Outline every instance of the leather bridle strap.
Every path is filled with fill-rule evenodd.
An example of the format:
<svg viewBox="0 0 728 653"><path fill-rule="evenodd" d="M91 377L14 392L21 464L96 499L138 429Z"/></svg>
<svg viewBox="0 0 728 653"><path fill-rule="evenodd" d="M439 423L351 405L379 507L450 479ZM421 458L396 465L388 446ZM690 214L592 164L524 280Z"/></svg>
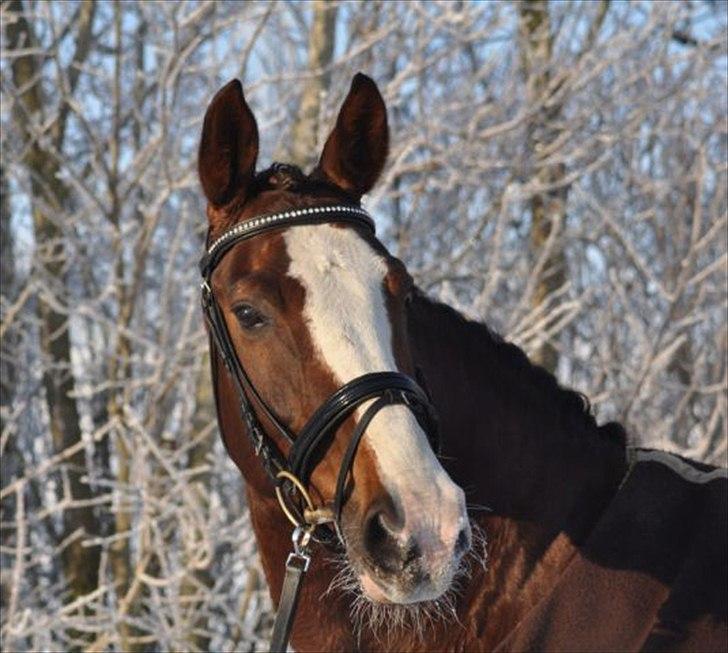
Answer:
<svg viewBox="0 0 728 653"><path fill-rule="evenodd" d="M298 603L302 582L310 559L295 558L287 563L281 594L275 619L274 628L271 636L270 651L276 653L285 653Z"/></svg>
<svg viewBox="0 0 728 653"><path fill-rule="evenodd" d="M287 558L286 569L271 637L270 652L275 653L285 653L294 619L303 580L310 563L310 557L307 551L308 542L311 534L299 528L295 528L292 538L294 549Z"/></svg>
<svg viewBox="0 0 728 653"><path fill-rule="evenodd" d="M356 425L341 463L332 508L331 516L340 539L344 542L339 526L341 511L346 499L344 495L345 481L349 474L359 442L376 413L387 405L402 404L412 411L433 445L437 450L437 423L434 413L424 392L411 378L398 372L376 372L359 376L343 386L327 399L312 416L297 437L290 451L287 461L287 469L305 486L308 482L312 472L341 424L360 406L371 400L377 400L364 413ZM299 522L305 521L305 516L293 503L287 503L288 511L299 514Z"/></svg>
<svg viewBox="0 0 728 653"><path fill-rule="evenodd" d="M312 207L273 214L262 215L240 223L225 232L208 246L207 250L199 262L199 269L204 278L209 279L214 269L227 251L242 240L247 240L255 236L278 228L299 225L307 225L340 222L349 222L375 232L373 220L363 208L352 206L330 206Z"/></svg>
<svg viewBox="0 0 728 653"><path fill-rule="evenodd" d="M333 509L336 527L339 529L340 519L343 505L348 497L345 496L346 482L354 460L359 444L371 421L378 412L384 407L394 402L394 398L388 391L368 407L360 419L351 437L345 453L342 459L336 485ZM340 538L343 540L343 534L339 533Z"/></svg>
<svg viewBox="0 0 728 653"><path fill-rule="evenodd" d="M434 419L428 399L424 392L414 380L407 376L398 372L374 372L357 377L343 386L327 399L312 416L297 437L288 455L288 465L293 473L305 483L308 481L315 462L312 458L320 443L338 427L349 414L360 405L370 399L381 396L386 393L392 397L390 403L400 403L419 410L416 415L426 433L430 433L434 426Z"/></svg>
<svg viewBox="0 0 728 653"><path fill-rule="evenodd" d="M256 454L260 456L266 473L275 482L278 471L285 468L285 458L270 438L266 437L248 396L253 397L267 419L288 442L294 442L285 426L281 424L260 396L246 373L234 351L225 321L208 285L205 281L202 291L202 304L212 338L218 352L236 388L240 404L241 414Z"/></svg>

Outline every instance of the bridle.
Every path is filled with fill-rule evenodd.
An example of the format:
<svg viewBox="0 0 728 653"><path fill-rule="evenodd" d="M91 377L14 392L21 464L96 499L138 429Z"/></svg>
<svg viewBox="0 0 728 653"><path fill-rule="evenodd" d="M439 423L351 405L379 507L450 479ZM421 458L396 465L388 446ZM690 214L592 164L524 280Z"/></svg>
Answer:
<svg viewBox="0 0 728 653"><path fill-rule="evenodd" d="M201 285L202 305L211 340L237 390L242 418L256 454L261 460L264 470L274 484L281 508L294 526L293 538L294 550L288 557L282 593L272 639L271 650L285 650L302 580L310 560L307 547L311 538L323 543L334 543L336 535L321 526L331 522L340 541L344 542L340 524L341 514L347 498L347 481L360 442L374 416L385 406L403 405L411 410L433 445L437 449L437 420L430 399L414 379L399 372L374 372L357 377L334 392L314 413L296 437L278 418L254 386L236 353L221 309L213 294L211 276L223 257L240 242L271 231L295 226L330 223L346 223L375 232L373 220L364 209L350 204L312 207L256 216L229 229L210 244L199 265L204 280ZM306 488L313 470L328 449L339 426L359 407L371 400L355 427L341 462L331 507L316 508ZM287 456L262 427L258 411L289 448Z"/></svg>

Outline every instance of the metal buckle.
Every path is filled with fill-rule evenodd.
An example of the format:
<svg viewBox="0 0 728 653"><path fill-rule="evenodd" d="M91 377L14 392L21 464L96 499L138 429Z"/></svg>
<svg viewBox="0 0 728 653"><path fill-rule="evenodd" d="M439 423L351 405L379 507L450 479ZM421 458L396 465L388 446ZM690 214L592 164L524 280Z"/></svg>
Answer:
<svg viewBox="0 0 728 653"><path fill-rule="evenodd" d="M292 541L294 545L294 552L299 555L304 556L306 555L306 550L311 539L312 528L310 527L297 526L292 533Z"/></svg>
<svg viewBox="0 0 728 653"><path fill-rule="evenodd" d="M297 569L301 571L306 572L308 569L310 562L310 556L306 555L301 555L294 552L290 552L287 559L286 564L287 568Z"/></svg>
<svg viewBox="0 0 728 653"><path fill-rule="evenodd" d="M403 400L404 405L411 409L413 409L416 405L412 400L409 393L403 390L400 390L400 394Z"/></svg>
<svg viewBox="0 0 728 653"><path fill-rule="evenodd" d="M300 570L306 573L310 563L310 556L308 555L307 548L311 538L312 528L305 528L302 526L297 526L292 533L292 540L295 550L289 553L286 563L286 567Z"/></svg>
<svg viewBox="0 0 728 653"><path fill-rule="evenodd" d="M203 306L207 307L210 305L210 301L212 296L212 290L205 278L200 285Z"/></svg>
<svg viewBox="0 0 728 653"><path fill-rule="evenodd" d="M275 488L276 495L281 508L286 516L296 529L306 527L311 527L311 525L305 523L305 518L292 506L286 500L286 492L282 489L282 485L285 481L289 482L302 498L304 502L304 510L307 509L313 511L315 507L309 494L302 482L295 476L287 470L280 470L276 476L278 483Z"/></svg>

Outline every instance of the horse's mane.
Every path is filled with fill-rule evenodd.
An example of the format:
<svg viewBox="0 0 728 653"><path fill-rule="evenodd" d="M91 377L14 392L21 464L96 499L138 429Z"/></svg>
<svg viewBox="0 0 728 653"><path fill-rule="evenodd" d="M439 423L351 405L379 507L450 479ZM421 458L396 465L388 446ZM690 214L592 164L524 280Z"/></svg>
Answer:
<svg viewBox="0 0 728 653"><path fill-rule="evenodd" d="M232 227L241 220L245 206L258 195L266 191L281 190L303 196L323 197L332 198L343 203L359 205L359 200L332 183L316 168L308 176L297 165L275 162L267 168L256 172L242 193L238 193L225 207L226 214L208 235L208 242L212 241L224 231ZM280 202L277 210L288 210L296 207L295 201L290 198L286 201Z"/></svg>
<svg viewBox="0 0 728 653"><path fill-rule="evenodd" d="M445 331L456 335L462 350L468 352L468 359L488 367L500 377L510 377L528 394L530 403L538 405L549 413L557 415L560 423L566 425L569 433L590 434L612 441L621 446L626 446L626 432L622 425L616 422L609 422L602 425L597 424L589 399L583 393L561 386L554 375L544 368L531 362L523 350L516 345L507 341L499 334L483 323L468 319L455 309L418 292L415 299L425 307L429 320L438 321L447 326Z"/></svg>
<svg viewBox="0 0 728 653"><path fill-rule="evenodd" d="M357 199L325 178L317 168L307 175L297 166L293 164L274 162L267 168L256 172L246 189L245 194L234 198L227 207L230 214L235 215L241 211L245 203L255 196L263 192L276 189L289 191L297 194L313 196L322 195L333 196L347 203L359 204Z"/></svg>

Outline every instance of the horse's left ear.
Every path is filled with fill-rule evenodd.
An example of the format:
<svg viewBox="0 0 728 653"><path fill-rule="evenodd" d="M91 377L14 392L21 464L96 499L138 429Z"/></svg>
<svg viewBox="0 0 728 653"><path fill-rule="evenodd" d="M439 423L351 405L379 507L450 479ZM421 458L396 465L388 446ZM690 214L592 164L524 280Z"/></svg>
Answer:
<svg viewBox="0 0 728 653"><path fill-rule="evenodd" d="M374 80L359 72L353 79L350 90L339 113L335 127L326 142L316 171L321 173L335 184L358 198L369 191L374 185L381 173L387 157L389 141L386 106Z"/></svg>

